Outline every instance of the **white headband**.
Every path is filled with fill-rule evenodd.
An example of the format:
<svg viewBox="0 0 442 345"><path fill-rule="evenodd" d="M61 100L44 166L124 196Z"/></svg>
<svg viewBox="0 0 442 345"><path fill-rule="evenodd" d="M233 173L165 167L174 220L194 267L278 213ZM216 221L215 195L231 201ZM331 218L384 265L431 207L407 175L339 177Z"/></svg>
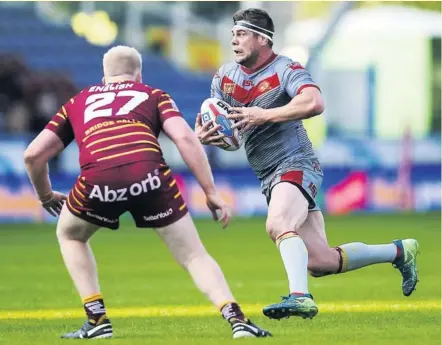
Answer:
<svg viewBox="0 0 442 345"><path fill-rule="evenodd" d="M269 30L262 28L258 26L242 20L235 22L233 28L240 29L245 29L256 33L264 37L273 42L273 32Z"/></svg>

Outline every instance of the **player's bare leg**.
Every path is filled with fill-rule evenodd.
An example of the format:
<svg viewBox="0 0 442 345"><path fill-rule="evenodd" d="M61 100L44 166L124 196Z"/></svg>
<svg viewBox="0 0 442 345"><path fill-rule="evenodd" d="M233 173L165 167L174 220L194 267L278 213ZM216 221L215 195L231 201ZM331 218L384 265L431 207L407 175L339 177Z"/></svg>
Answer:
<svg viewBox="0 0 442 345"><path fill-rule="evenodd" d="M171 225L161 228L157 228L156 231L165 243L176 261L184 268L188 271L196 285L221 312L224 318L228 321L232 328L234 338L251 337L265 337L270 336L270 333L253 324L243 313L239 305L234 298L219 265L208 253L203 245L190 215L186 214L184 217Z"/></svg>
<svg viewBox="0 0 442 345"><path fill-rule="evenodd" d="M402 287L404 296L409 296L415 288L417 281L416 257L418 252L418 244L416 240L412 239L400 240L387 244L368 245L360 242L347 243L334 248L330 248L326 236L324 220L322 212L318 211L309 212L307 219L298 231L299 235L303 238L309 253L309 259L308 268L312 276L319 277L335 273L342 273L354 270L370 265L381 263L391 263L400 270L403 277Z"/></svg>
<svg viewBox="0 0 442 345"><path fill-rule="evenodd" d="M64 262L83 302L85 311L88 319L85 323L79 330L63 335L62 338L110 338L113 334L112 326L106 314L103 298L100 292L96 262L90 246L88 242L89 238L97 231L99 227L89 223L73 215L64 204L57 226L57 236Z"/></svg>
<svg viewBox="0 0 442 345"><path fill-rule="evenodd" d="M304 318L312 318L317 314L318 310L308 289L307 275L308 255L307 249L302 239L298 234L297 231L305 221L308 215L308 201L298 188L293 184L286 182L281 182L273 188L268 212L268 216L266 224L266 229L269 235L278 247L288 277L290 294L279 303L273 304L264 308L263 313L270 318L279 319L292 316L300 316Z"/></svg>

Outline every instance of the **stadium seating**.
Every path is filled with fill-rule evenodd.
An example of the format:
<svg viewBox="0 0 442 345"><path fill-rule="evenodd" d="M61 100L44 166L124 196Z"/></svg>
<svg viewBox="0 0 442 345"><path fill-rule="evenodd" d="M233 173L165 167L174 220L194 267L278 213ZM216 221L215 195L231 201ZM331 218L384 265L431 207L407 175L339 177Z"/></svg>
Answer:
<svg viewBox="0 0 442 345"><path fill-rule="evenodd" d="M102 77L101 64L102 55L110 47L100 47L91 45L83 38L76 35L69 26L59 26L40 20L31 7L1 7L0 12L0 52L10 52L21 56L31 69L44 70L62 71L69 75L78 87L82 87L100 82ZM173 96L189 123L193 123L196 114L203 99L209 96L211 76L200 76L179 69L166 59L148 52L143 53L144 66L143 77L145 82L165 90Z"/></svg>

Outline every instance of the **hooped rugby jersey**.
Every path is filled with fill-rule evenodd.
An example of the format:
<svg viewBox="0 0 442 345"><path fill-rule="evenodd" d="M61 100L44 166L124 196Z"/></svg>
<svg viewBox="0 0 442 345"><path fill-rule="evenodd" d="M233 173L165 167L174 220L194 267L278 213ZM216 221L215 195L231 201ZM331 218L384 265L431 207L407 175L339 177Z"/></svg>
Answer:
<svg viewBox="0 0 442 345"><path fill-rule="evenodd" d="M287 104L306 87L318 87L307 70L298 63L284 56L273 54L262 66L252 70L244 67L234 62L223 65L215 75L212 81L211 90L211 96L223 100L234 107L249 107L256 106L266 109L281 107ZM245 148L249 163L259 179L269 176L278 167L279 163L288 159L295 160L304 158L317 159L309 138L301 120L279 123L269 123L253 127L244 133L245 141Z"/></svg>
<svg viewBox="0 0 442 345"><path fill-rule="evenodd" d="M171 96L160 89L156 89L142 83L126 81L104 85L96 85L86 88L62 106L58 112L45 128L56 133L66 146L75 139L79 148L79 159L81 170L87 170L92 169L98 171L122 165L140 161L150 161L165 164L163 154L158 139L163 124L168 118L182 115Z"/></svg>

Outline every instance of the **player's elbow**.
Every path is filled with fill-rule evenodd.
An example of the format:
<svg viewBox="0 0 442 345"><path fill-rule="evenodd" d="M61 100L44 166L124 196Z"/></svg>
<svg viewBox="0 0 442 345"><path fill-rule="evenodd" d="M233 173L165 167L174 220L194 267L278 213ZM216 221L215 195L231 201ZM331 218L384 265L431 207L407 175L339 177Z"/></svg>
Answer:
<svg viewBox="0 0 442 345"><path fill-rule="evenodd" d="M25 150L24 155L24 161L26 165L34 164L40 161L41 159L41 155L36 149L31 146L30 146Z"/></svg>
<svg viewBox="0 0 442 345"><path fill-rule="evenodd" d="M30 164L34 162L36 162L35 161L37 157L36 152L29 147L25 150L24 155L24 161L26 164Z"/></svg>
<svg viewBox="0 0 442 345"><path fill-rule="evenodd" d="M322 114L325 108L324 102L322 98L317 96L316 97L312 97L312 99L310 103L309 112L311 116L311 117L316 116Z"/></svg>

